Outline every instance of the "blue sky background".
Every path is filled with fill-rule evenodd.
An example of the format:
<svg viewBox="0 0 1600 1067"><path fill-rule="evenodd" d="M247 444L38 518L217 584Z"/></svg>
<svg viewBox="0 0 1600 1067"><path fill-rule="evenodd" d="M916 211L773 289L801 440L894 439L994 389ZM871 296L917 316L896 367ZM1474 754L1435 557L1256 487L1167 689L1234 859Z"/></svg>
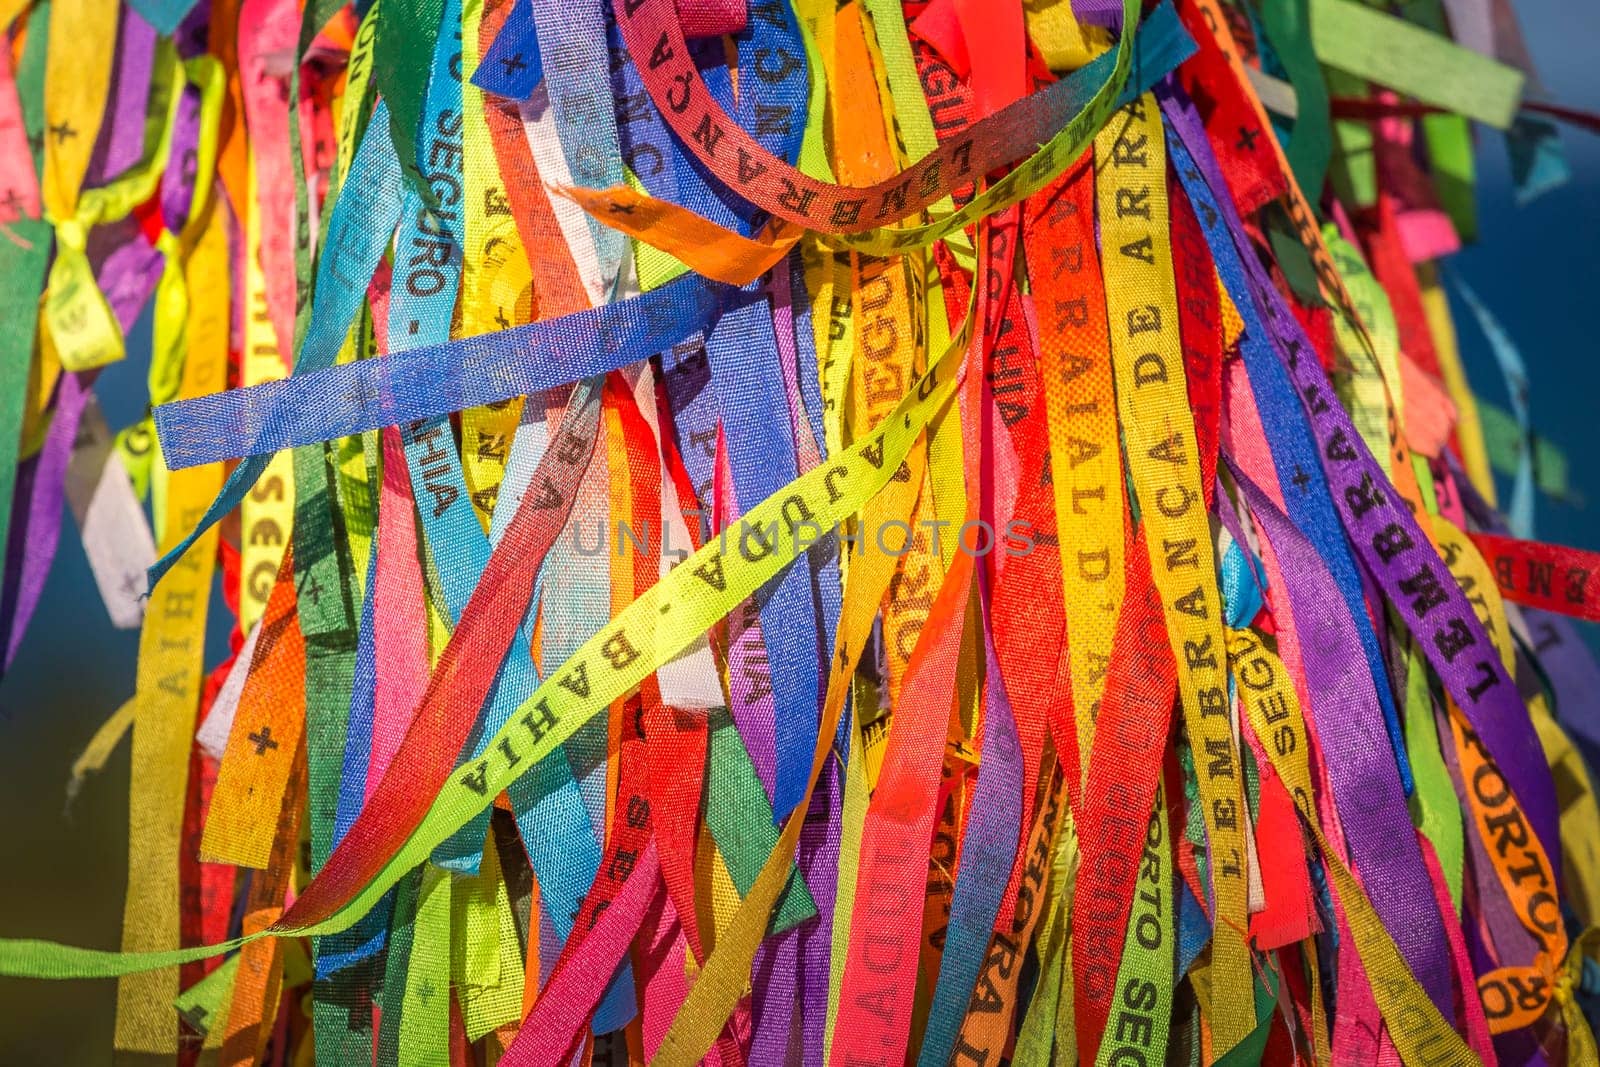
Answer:
<svg viewBox="0 0 1600 1067"><path fill-rule="evenodd" d="M1600 550L1600 529L1594 520L1600 505L1600 472L1593 432L1600 423L1600 330L1595 322L1600 300L1600 137L1568 128L1562 134L1572 172L1572 181L1522 209L1514 205L1504 141L1493 132L1481 131L1478 144L1480 241L1449 260L1486 303L1521 349L1529 373L1531 405L1535 430L1562 446L1570 458L1574 485L1591 504L1582 510L1540 498L1535 532L1543 539ZM1552 0L1515 0L1542 79L1554 100L1576 107L1600 111L1600 4ZM1468 375L1477 391L1504 406L1508 403L1501 376L1484 339L1464 307L1452 301Z"/></svg>
<svg viewBox="0 0 1600 1067"><path fill-rule="evenodd" d="M137 634L111 629L68 517L57 562L14 670L0 682L0 853L7 857L0 879L0 936L49 938L86 946L113 947L118 943L127 854L128 749L125 743L102 774L89 782L69 815L63 814L64 789L71 763L102 721L132 692ZM1499 134L1479 131L1480 243L1454 257L1451 263L1483 297L1521 348L1531 379L1531 403L1537 429L1568 451L1574 485L1593 504L1585 511L1540 499L1537 531L1541 538L1600 550L1594 509L1600 508L1600 464L1593 432L1600 423L1600 177L1600 137L1566 129L1562 136L1573 171L1571 182L1523 209L1513 203L1506 152ZM115 997L112 982L26 983L0 979L0 1065L44 1063L109 1064ZM1553 99L1571 106L1600 111L1600 4L1567 0L1515 0L1531 49ZM145 395L142 367L132 360L107 371L98 390L114 426L137 417ZM1459 306L1455 309L1469 375L1479 393L1505 406L1505 389L1483 338ZM210 663L219 660L225 637L216 626Z"/></svg>

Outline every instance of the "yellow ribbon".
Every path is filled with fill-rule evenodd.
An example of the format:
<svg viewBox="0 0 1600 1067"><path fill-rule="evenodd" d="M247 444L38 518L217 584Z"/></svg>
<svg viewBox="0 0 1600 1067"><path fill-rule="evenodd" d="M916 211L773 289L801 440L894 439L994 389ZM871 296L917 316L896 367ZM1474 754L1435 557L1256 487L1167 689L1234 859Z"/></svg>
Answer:
<svg viewBox="0 0 1600 1067"><path fill-rule="evenodd" d="M200 89L199 132L190 215L176 232L165 227L156 240L156 250L163 256L163 271L154 295L152 353L146 380L152 408L177 398L186 348L189 293L185 278L188 256L208 218L218 147L218 130L227 81L220 63L208 54L184 61L173 72ZM116 435L115 444L139 496L155 493L157 537L161 538L164 509L159 505L166 469L152 463L159 446L149 414ZM121 217L150 196L170 149L174 123L168 119L156 155L162 164L131 181L106 188L104 198L94 195L102 190L91 190L84 195L83 206L103 205L104 221ZM171 93L174 111L180 92ZM119 331L117 359L121 357Z"/></svg>
<svg viewBox="0 0 1600 1067"><path fill-rule="evenodd" d="M158 123L153 148L128 173L105 187L81 191L106 101L118 6L113 0L66 0L51 7L51 40L75 42L73 46L50 49L46 69L43 202L47 219L55 225L57 253L49 274L42 318L65 370L86 371L121 359L124 354L122 331L96 281L86 253L88 234L95 225L119 220L152 195L167 164L173 122L179 98L172 75L175 54L169 41L158 49L148 123Z"/></svg>

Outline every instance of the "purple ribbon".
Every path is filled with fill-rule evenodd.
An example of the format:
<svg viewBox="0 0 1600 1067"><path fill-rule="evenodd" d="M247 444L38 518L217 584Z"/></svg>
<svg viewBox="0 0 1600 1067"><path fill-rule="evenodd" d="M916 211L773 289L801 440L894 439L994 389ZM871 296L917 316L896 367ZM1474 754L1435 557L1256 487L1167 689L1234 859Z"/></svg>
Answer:
<svg viewBox="0 0 1600 1067"><path fill-rule="evenodd" d="M1119 0L1071 0L1072 12L1079 22L1107 28L1116 28L1121 25L1122 5Z"/></svg>
<svg viewBox="0 0 1600 1067"><path fill-rule="evenodd" d="M87 187L102 186L123 174L141 159L144 147L145 117L148 105L157 35L155 28L134 10L125 8L119 29L119 37L107 111L85 181Z"/></svg>
<svg viewBox="0 0 1600 1067"><path fill-rule="evenodd" d="M64 374L61 379L55 413L42 450L31 467L18 480L18 493L31 493L21 529L14 530L9 542L8 572L15 560L17 577L15 613L11 616L5 656L6 668L11 666L38 603L59 543L65 476L82 414L91 393L84 374Z"/></svg>
<svg viewBox="0 0 1600 1067"><path fill-rule="evenodd" d="M194 206L198 159L200 104L200 92L192 86L186 84L182 90L173 126L168 167L163 172L160 185L160 204L167 227L175 233L181 230Z"/></svg>
<svg viewBox="0 0 1600 1067"><path fill-rule="evenodd" d="M41 452L20 468L16 492L16 524L9 539L6 565L8 602L0 604L7 669L13 661L39 601L59 545L66 475L81 418L98 371L77 374L62 374L53 418ZM123 333L130 330L155 286L160 270L160 256L152 251L132 223L122 226L126 239L106 252L96 273ZM92 263L98 255L97 241L115 241L118 228L92 233L89 248Z"/></svg>
<svg viewBox="0 0 1600 1067"><path fill-rule="evenodd" d="M1347 844L1373 905L1420 984L1447 1017L1453 1017L1451 962L1433 888L1412 826L1383 715L1348 611L1320 554L1295 525L1230 459L1229 465L1260 528L1280 560L1314 707L1307 710L1325 765Z"/></svg>
<svg viewBox="0 0 1600 1067"><path fill-rule="evenodd" d="M801 1014L803 1067L821 1067L824 1059L833 925L835 910L842 819L844 766L837 758L826 761L817 795L813 798L799 844L799 864L818 912L818 922L802 924L798 929L800 962L803 979L797 1006Z"/></svg>
<svg viewBox="0 0 1600 1067"><path fill-rule="evenodd" d="M1418 643L1508 782L1546 850L1558 880L1561 862L1554 786L1539 741L1518 691L1462 592L1372 455L1339 402L1306 334L1263 268L1243 228L1205 136L1193 111L1169 94L1164 102L1167 118L1215 195L1249 277L1251 293L1292 385L1295 398L1257 395L1261 405L1298 402L1308 418L1337 511L1356 553Z"/></svg>

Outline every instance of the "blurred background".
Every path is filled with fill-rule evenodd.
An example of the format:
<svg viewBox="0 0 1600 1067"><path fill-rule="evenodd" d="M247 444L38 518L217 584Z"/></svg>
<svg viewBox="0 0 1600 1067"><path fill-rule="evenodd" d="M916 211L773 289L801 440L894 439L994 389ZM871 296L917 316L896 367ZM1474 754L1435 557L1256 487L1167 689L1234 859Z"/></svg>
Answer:
<svg viewBox="0 0 1600 1067"><path fill-rule="evenodd" d="M117 947L127 865L128 745L124 742L102 773L90 779L68 813L64 806L70 766L101 723L133 693L137 632L111 628L68 515L55 565L13 670L0 681L0 932L0 936L44 938L98 948ZM1534 428L1568 453L1573 490L1591 503L1586 510L1540 497L1536 530L1541 539L1600 550L1600 459L1592 432L1600 422L1600 274L1600 137L1565 127L1562 136L1572 173L1570 182L1524 207L1515 206L1504 140L1489 130L1478 138L1480 241L1449 261L1489 306L1521 350L1529 373ZM0 1065L110 1064L115 991L113 981L29 982L0 979ZM1600 4L1553 0L1514 0L1531 51L1553 101L1600 112ZM127 425L142 413L149 334L148 315L129 341L129 359L106 370L96 391L112 427ZM1507 408L1505 386L1485 340L1459 300L1452 299L1468 373L1478 394ZM225 652L227 617L216 597L207 667L219 662ZM1600 627L1584 627L1592 647L1600 648Z"/></svg>

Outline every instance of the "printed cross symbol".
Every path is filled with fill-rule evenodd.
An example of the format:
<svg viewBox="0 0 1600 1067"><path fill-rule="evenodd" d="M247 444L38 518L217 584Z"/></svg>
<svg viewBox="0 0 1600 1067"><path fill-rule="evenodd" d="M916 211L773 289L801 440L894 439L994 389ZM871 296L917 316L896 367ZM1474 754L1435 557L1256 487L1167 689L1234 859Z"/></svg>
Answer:
<svg viewBox="0 0 1600 1067"><path fill-rule="evenodd" d="M1294 477L1291 480L1302 493L1306 492L1311 479L1299 465L1296 465Z"/></svg>
<svg viewBox="0 0 1600 1067"><path fill-rule="evenodd" d="M619 215L633 215L635 210L634 205L619 202L615 202L609 205L608 209L611 213Z"/></svg>
<svg viewBox="0 0 1600 1067"><path fill-rule="evenodd" d="M495 321L501 329L505 329L509 328L511 324L505 315L504 307L497 309Z"/></svg>
<svg viewBox="0 0 1600 1067"><path fill-rule="evenodd" d="M266 750L280 748L277 740L272 738L270 726L264 725L258 728L258 732L248 735L247 740L255 746L257 756L264 755Z"/></svg>
<svg viewBox="0 0 1600 1067"><path fill-rule="evenodd" d="M428 1003L435 991L430 981L425 979L416 987L416 995L419 1002L424 1005Z"/></svg>
<svg viewBox="0 0 1600 1067"><path fill-rule="evenodd" d="M4 199L0 204L5 209L4 213L14 217L22 216L23 202L15 189L8 189Z"/></svg>
<svg viewBox="0 0 1600 1067"><path fill-rule="evenodd" d="M1242 150L1255 151L1255 142L1260 133L1259 129L1252 127L1240 127L1240 137L1236 147Z"/></svg>
<svg viewBox="0 0 1600 1067"><path fill-rule="evenodd" d="M58 146L67 140L77 136L78 131L65 121L49 126L49 131L57 140Z"/></svg>
<svg viewBox="0 0 1600 1067"><path fill-rule="evenodd" d="M314 605L320 605L320 594L323 588L314 573L309 575L307 580L301 588L310 595L313 601Z"/></svg>
<svg viewBox="0 0 1600 1067"><path fill-rule="evenodd" d="M360 411L365 411L379 399L378 389L364 377L358 376L345 391L344 398Z"/></svg>
<svg viewBox="0 0 1600 1067"><path fill-rule="evenodd" d="M522 59L521 53L519 53L510 57L501 59L500 61L508 77L517 72L527 69L526 63Z"/></svg>

